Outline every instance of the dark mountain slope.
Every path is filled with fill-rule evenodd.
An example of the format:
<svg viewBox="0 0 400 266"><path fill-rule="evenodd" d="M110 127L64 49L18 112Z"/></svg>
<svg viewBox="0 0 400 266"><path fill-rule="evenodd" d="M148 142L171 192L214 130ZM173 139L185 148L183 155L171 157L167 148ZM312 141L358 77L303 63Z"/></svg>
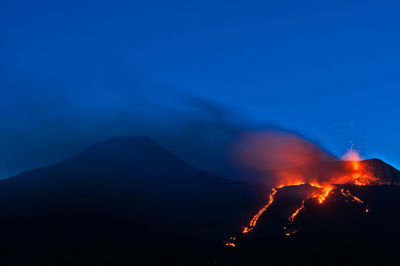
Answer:
<svg viewBox="0 0 400 266"><path fill-rule="evenodd" d="M57 264L76 265L74 261L79 260L78 265L121 264L187 264L187 258L197 258L189 264L203 264L209 260L210 249L244 222L249 217L247 212L255 202L265 197L263 191L256 185L222 179L194 168L170 153L149 138L143 137L117 137L98 144L75 156L56 165L29 171L0 182L0 233L2 240L0 255L7 264L25 264L29 262L44 264Z"/></svg>
<svg viewBox="0 0 400 266"><path fill-rule="evenodd" d="M262 217L257 228L248 235L238 238L235 248L222 247L216 257L217 265L338 265L398 265L398 244L400 237L400 230L399 226L400 220L400 186L373 186L371 187L361 187L352 189L353 193L367 202L370 210L367 214L359 204L352 202L348 203L338 194L333 193L323 205L310 201L305 204L306 210L297 217L292 227L300 230L295 234L288 236L284 235L282 225L288 223L286 209L288 201L282 202L285 192L278 196L275 204L268 214Z"/></svg>
<svg viewBox="0 0 400 266"><path fill-rule="evenodd" d="M283 187L276 193L274 201L270 208L261 215L256 228L246 235L238 234L235 242L236 248L222 247L216 260L219 265L330 265L398 265L398 245L400 237L400 188L399 183L400 171L378 159L371 159L360 162L366 170L382 180L384 185L377 184L364 186L348 185L339 185L333 190L322 204L315 199L305 197L317 189L308 185L292 186ZM341 166L347 162L332 162L327 167L316 174L345 171L347 166ZM293 212L300 207L303 199L307 199L304 203L304 208L298 214L293 222L288 219Z"/></svg>

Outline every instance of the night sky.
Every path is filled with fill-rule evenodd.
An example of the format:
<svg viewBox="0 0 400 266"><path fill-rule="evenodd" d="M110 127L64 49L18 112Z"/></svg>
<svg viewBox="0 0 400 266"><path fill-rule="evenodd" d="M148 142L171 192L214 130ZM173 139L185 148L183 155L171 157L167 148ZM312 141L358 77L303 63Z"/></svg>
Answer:
<svg viewBox="0 0 400 266"><path fill-rule="evenodd" d="M24 170L57 162L95 143L116 135L148 135L189 162L218 174L230 176L218 162L205 160L222 152L226 143L243 130L267 127L281 127L301 134L339 157L353 144L365 158L377 157L400 167L399 117L400 77L400 28L399 3L395 1L177 1L32 1L2 0L0 6L0 178L4 178Z"/></svg>

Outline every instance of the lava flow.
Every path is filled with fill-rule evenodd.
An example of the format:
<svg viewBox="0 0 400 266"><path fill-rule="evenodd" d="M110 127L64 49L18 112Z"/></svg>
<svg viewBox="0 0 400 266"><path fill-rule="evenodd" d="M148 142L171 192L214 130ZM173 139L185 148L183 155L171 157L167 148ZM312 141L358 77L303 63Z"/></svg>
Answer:
<svg viewBox="0 0 400 266"><path fill-rule="evenodd" d="M346 203L354 202L363 208L367 214L370 210L365 202L352 194L348 188L352 186L399 184L398 178L394 179L390 177L390 167L383 166L377 170L374 166L375 161L362 161L357 151L351 149L340 159L329 154L316 145L294 134L285 132L266 132L262 133L247 134L235 148L238 162L262 176L269 176L268 182L273 185L272 192L268 197L268 202L257 212L253 216L248 224L243 227L241 234L248 234L255 229L260 218L267 213L271 206L276 204L275 197L291 186L298 186L305 185L311 187L301 199L301 204L288 216L288 224L284 228L284 235L290 236L298 232L301 228L288 228L296 219L299 215L305 212L309 201L314 201L319 204L323 205L331 194L340 195ZM224 244L235 248L235 242L232 238Z"/></svg>
<svg viewBox="0 0 400 266"><path fill-rule="evenodd" d="M298 215L299 212L305 208L304 205L305 200L303 200L300 207L297 209L295 211L289 218L289 222L292 223L297 215Z"/></svg>
<svg viewBox="0 0 400 266"><path fill-rule="evenodd" d="M248 226L244 226L242 233L245 234L249 232L254 229L257 223L259 218L268 208L274 202L274 198L279 189L288 186L303 185L307 183L296 183L294 184L282 185L272 189L273 192L269 195L269 200L267 204L254 215L250 222ZM312 193L311 198L316 199L321 205L328 196L330 192L335 186L327 185L324 187L317 184L308 184L311 186L317 188L316 192ZM298 215L300 211L304 209L305 200L303 200L300 207L294 211L292 215L289 218L289 222L292 223L297 215ZM295 233L293 232L288 235Z"/></svg>
<svg viewBox="0 0 400 266"><path fill-rule="evenodd" d="M292 224L295 220L297 216L305 211L305 202L308 200L314 200L320 204L323 204L333 191L338 195L342 195L347 203L352 202L359 204L364 208L366 213L370 212L368 206L359 198L355 196L345 187L349 185L357 186L376 185L388 184L389 183L376 176L367 165L362 162L357 152L351 150L340 160L333 160L319 161L318 164L303 163L298 167L293 167L282 170L280 169L274 173L280 177L277 180L281 183L273 188L271 193L268 197L268 202L253 216L248 225L244 226L242 230L242 234L246 234L255 229L259 219L269 208L274 202L276 196L280 189L291 186L308 185L314 189L301 201L301 205L288 217L288 225ZM284 235L290 236L298 232L300 228L294 229L288 229L285 225L284 230ZM235 248L235 238L230 238L230 240L224 244Z"/></svg>
<svg viewBox="0 0 400 266"><path fill-rule="evenodd" d="M274 198L279 189L289 186L308 184L316 190L304 200L303 198L301 205L288 217L289 223L292 223L300 212L305 208L304 202L309 199L315 199L318 203L323 204L332 191L340 185L350 185L363 186L373 184L381 184L382 182L369 171L363 167L363 166L360 162L360 157L355 151L351 150L343 158L350 158L353 160L340 162L346 166L343 169L332 171L332 176L323 180L318 182L317 178L312 182L308 182L309 177L303 179L301 174L305 172L302 168L298 173L292 169L286 172L281 172L287 182L272 189L273 191L269 196L269 200L267 204L254 215L248 226L244 226L242 233L245 234L254 229L260 216L268 209L274 201ZM366 205L361 199L351 194L349 190L342 189L341 187L340 192L343 196L361 204ZM285 235L290 235L295 232L289 232ZM326 168L330 168L327 162ZM369 212L368 208L364 211ZM287 175L291 174L292 178Z"/></svg>
<svg viewBox="0 0 400 266"><path fill-rule="evenodd" d="M249 226L245 226L243 229L243 233L247 233L253 229L256 225L259 218L272 203L273 203L275 194L277 193L277 190L273 188L272 191L273 191L269 196L269 201L262 209L258 211L256 215L255 214L249 224Z"/></svg>

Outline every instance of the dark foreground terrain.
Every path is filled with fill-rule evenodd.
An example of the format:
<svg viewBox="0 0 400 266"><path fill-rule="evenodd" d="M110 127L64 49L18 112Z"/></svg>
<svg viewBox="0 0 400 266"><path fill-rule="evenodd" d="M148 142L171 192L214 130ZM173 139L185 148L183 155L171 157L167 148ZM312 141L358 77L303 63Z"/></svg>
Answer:
<svg viewBox="0 0 400 266"><path fill-rule="evenodd" d="M299 205L298 191L307 188L293 187L278 192L276 200L269 210L261 216L256 229L241 237L240 230L266 201L268 189L259 184L225 180L192 167L146 137L117 137L96 145L73 157L56 165L29 171L0 182L0 265L287 265L291 264L302 265L398 265L398 247L400 232L400 187L391 185L366 187L350 187L351 192L364 201L370 211L366 214L364 205L348 201L333 192L324 205L307 202L306 210L291 226L300 232L290 236L283 235L282 227L287 221L288 214ZM237 236L237 246L233 248L224 246L223 241L233 235ZM395 179L398 171L382 164L384 169ZM372 161L380 166L380 161Z"/></svg>
<svg viewBox="0 0 400 266"><path fill-rule="evenodd" d="M170 153L149 138L143 137L117 137L98 144L75 156L56 165L29 171L0 182L0 265L186 265L205 265L211 261L214 250L229 233L235 231L249 216L247 212L254 203L265 198L259 186L223 179L194 168Z"/></svg>
<svg viewBox="0 0 400 266"><path fill-rule="evenodd" d="M282 225L288 224L287 218L290 214L286 208L291 205L291 212L301 203L294 197L290 200L288 193L294 191L281 191L268 213L264 214L258 227L246 235L239 236L235 248L221 248L216 260L219 265L399 265L399 248L398 244L400 239L400 186L372 186L370 187L352 187L348 188L367 204L368 212L365 211L365 205L348 201L333 191L324 204L310 201L306 204L306 210L300 214L289 228L298 232L292 235L285 235Z"/></svg>

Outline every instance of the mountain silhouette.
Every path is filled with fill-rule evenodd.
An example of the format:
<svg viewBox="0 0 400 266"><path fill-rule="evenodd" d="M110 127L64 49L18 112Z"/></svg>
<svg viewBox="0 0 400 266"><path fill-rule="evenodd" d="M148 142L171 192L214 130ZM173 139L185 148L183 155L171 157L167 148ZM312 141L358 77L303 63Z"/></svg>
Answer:
<svg viewBox="0 0 400 266"><path fill-rule="evenodd" d="M302 200L316 189L310 185L290 186L279 189L272 204L259 218L256 228L245 235L239 233L268 198L269 189L262 184L223 179L193 167L168 151L148 137L115 137L99 143L72 157L55 165L27 171L0 182L0 247L1 265L265 265L363 265L382 264L393 265L393 261L397 262L397 245L400 234L400 171L378 159L361 161L363 168L384 181L385 185L359 186L341 185L332 191L322 205L311 198L304 202L304 208L292 223L287 219L301 204ZM307 173L318 175L346 171L345 162L336 161L328 163L318 169L306 169ZM234 235L236 247L224 246L224 241ZM361 199L364 203L353 200L342 189ZM297 232L290 235L284 235L288 232Z"/></svg>
<svg viewBox="0 0 400 266"><path fill-rule="evenodd" d="M58 164L25 172L0 182L0 233L2 241L0 254L5 265L25 265L29 264L52 265L122 265L130 264L145 265L188 265L188 259L192 260L189 265L203 265L211 260L212 249L231 232L235 230L247 219L250 207L265 197L261 185L223 179L192 167L147 137L115 137L100 143Z"/></svg>

